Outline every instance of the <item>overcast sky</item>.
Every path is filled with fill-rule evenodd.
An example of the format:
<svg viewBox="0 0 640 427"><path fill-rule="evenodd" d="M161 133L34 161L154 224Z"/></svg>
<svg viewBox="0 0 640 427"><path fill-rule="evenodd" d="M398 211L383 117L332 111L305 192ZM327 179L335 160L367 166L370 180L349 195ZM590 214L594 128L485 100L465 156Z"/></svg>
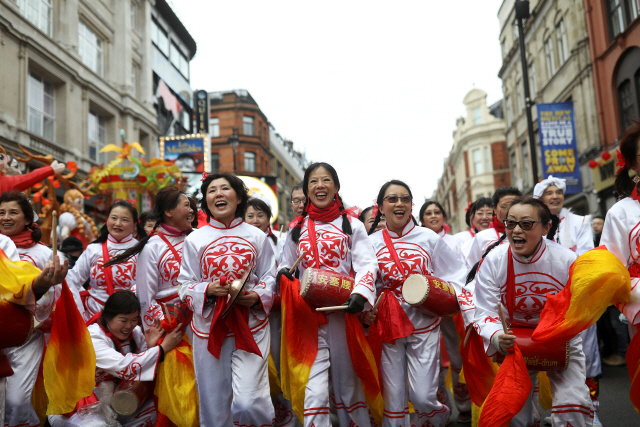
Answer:
<svg viewBox="0 0 640 427"><path fill-rule="evenodd" d="M502 0L402 1L389 2L348 0L315 2L303 1L234 1L173 0L173 8L197 43L197 53L191 63L191 88L213 91L243 88L248 90L279 133L294 142L296 149L306 152L308 160L329 162L337 169L341 183L341 194L345 202L363 207L370 205L383 183L390 179L403 179L412 189L417 211L425 197L430 197L442 172L443 162L451 147L456 118L466 113L462 99L474 87L486 90L489 104L502 98L501 83L497 76L501 64L497 12Z"/></svg>

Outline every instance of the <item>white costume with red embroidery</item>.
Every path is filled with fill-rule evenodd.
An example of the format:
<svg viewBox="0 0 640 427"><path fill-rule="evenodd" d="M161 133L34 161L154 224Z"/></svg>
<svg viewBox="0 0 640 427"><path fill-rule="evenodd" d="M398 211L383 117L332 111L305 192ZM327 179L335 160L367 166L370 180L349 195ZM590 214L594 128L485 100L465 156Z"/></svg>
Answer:
<svg viewBox="0 0 640 427"><path fill-rule="evenodd" d="M122 344L122 348L118 349L115 343L103 330L97 322L88 327L96 357L96 372L95 376L96 388L101 382L116 380L153 381L162 354L158 345L148 349L141 327L137 326L133 331L130 339ZM117 421L124 427L152 427L155 423L157 414L154 406L153 399L147 399L138 410L129 416L118 416ZM65 426L82 426L82 419L76 414L70 418L60 415L48 417L52 427ZM135 353L130 343L132 338L135 342Z"/></svg>
<svg viewBox="0 0 640 427"><path fill-rule="evenodd" d="M271 402L268 377L268 359L270 340L268 315L273 302L275 286L275 258L266 234L255 227L242 222L242 218L235 218L228 227L213 218L209 224L191 233L183 243L183 258L179 277L180 297L194 313L191 327L194 333L193 344L195 374L200 401L200 420L202 426L271 426L276 416ZM209 284L224 275L229 283L242 277L249 269L253 269L244 290L258 293L261 304L260 308L249 310L248 326L263 357L236 348L233 334L229 333L223 343L219 360L208 351L208 339L216 301L209 302L206 293Z"/></svg>
<svg viewBox="0 0 640 427"><path fill-rule="evenodd" d="M50 322L46 322L50 316L52 308L60 295L61 285L55 285L38 300L35 311L36 319L44 323L41 328L35 330L27 343L19 347L6 349L8 358L15 374L7 378L5 418L4 417L5 426L39 426L40 422L31 402L31 397L38 373L38 369L43 355L44 345L44 333L50 330ZM30 248L17 248L20 260L29 262L38 268L42 270L48 260L52 260L52 250L41 244L36 244ZM72 293L77 304L82 305L78 291ZM60 262L64 262L64 256L59 254Z"/></svg>
<svg viewBox="0 0 640 427"><path fill-rule="evenodd" d="M454 237L458 240L461 246L465 243L472 240L475 237L476 233L473 229L469 228L465 230L454 235L452 236Z"/></svg>
<svg viewBox="0 0 640 427"><path fill-rule="evenodd" d="M408 337L396 340L396 344L383 343L381 366L385 412L383 426L396 426L398 419L404 419L402 425L409 426L408 399L412 402L416 411L417 425L443 426L447 420L451 409L437 401L438 375L440 367L440 342L439 337L441 318L428 315L406 303L402 297L402 284L395 289L391 288L404 280L385 243L382 230L370 236L377 258L379 268L378 283L381 287L380 291L391 294L398 300L414 327L414 333ZM464 266L458 257L450 248L446 242L430 229L415 226L412 220L405 225L400 235L387 229L404 270L404 277L414 274L433 275L448 282L453 285L457 294L461 290L465 275ZM408 377L408 391L405 385Z"/></svg>
<svg viewBox="0 0 640 427"><path fill-rule="evenodd" d="M612 253L628 268L635 263L640 264L640 202L629 197L617 202L607 213L601 237L600 244L605 246ZM617 305L618 309L622 312L629 321L630 325L640 325L640 277L631 277L631 292L629 300L626 304Z"/></svg>
<svg viewBox="0 0 640 427"><path fill-rule="evenodd" d="M329 371L330 369L337 413L341 427L352 425L363 427L370 427L369 414L361 384L354 370L346 341L345 316L344 312L327 312L328 323L318 327L318 353L312 366L309 381L306 388L304 419L304 426L326 427L330 426L329 407ZM355 272L354 288L351 294L358 294L367 299L365 310L370 309L374 303L375 293L374 279L378 269L375 255L363 224L357 220L350 221L352 232L351 236L344 234L342 230L342 215L330 222L314 221L318 256L321 265L316 267L314 256L310 249L310 241L307 228L308 218L304 219L298 244L292 241L290 233L285 245L280 268L291 268L302 251L307 252L299 267L300 278L308 267L315 267L350 276Z"/></svg>
<svg viewBox="0 0 640 427"><path fill-rule="evenodd" d="M499 240L503 233L499 232L494 228L490 228L477 233L466 255L465 259L467 270L469 270L478 262L479 262L489 246ZM501 244L507 242L506 237Z"/></svg>
<svg viewBox="0 0 640 427"><path fill-rule="evenodd" d="M79 291L83 291L82 286L86 280L90 278L90 288L88 292L88 296L84 302L85 308L85 321L95 314L101 312L108 297L107 286L103 266L103 249L101 243L91 243L78 259L73 269L68 272L66 279L69 287L76 287ZM137 257L135 256L126 261L111 267L113 279L114 290L130 290L135 291L135 284ZM119 242L109 234L106 242L110 260L111 259L138 243L132 234L124 238Z"/></svg>
<svg viewBox="0 0 640 427"><path fill-rule="evenodd" d="M577 257L575 253L556 243L543 239L536 251L528 260L512 254L516 289L514 319L510 319L508 310L504 310L505 318L508 324L515 322L532 328L536 327L547 299L546 294L555 294L564 288L568 278L570 267ZM487 355L491 356L498 351L498 337L503 331L498 312L497 303L501 302L507 308L507 278L509 255L509 245L501 245L490 252L485 259L478 271L475 290L476 310L474 327L484 340ZM570 363L565 371L548 371L547 375L550 381L553 393L553 402L552 417L553 425L591 426L593 421L593 409L588 388L585 383L585 359L579 334L570 341ZM537 412L532 404L527 403L511 422L510 426L528 426L533 425ZM529 371L533 383L538 371Z"/></svg>
<svg viewBox="0 0 640 427"><path fill-rule="evenodd" d="M186 234L172 234L160 225L155 235L150 238L142 250L137 256L136 277L136 290L141 306L142 317L145 327L151 326L155 318L164 319L164 312L160 304L181 302L178 293L178 278L180 271L181 259L176 259L174 254L170 247L159 235L160 232L173 247L178 255L182 256L183 245Z"/></svg>
<svg viewBox="0 0 640 427"><path fill-rule="evenodd" d="M459 382L459 377L462 367L462 358L460 354L460 344L455 324L453 317L444 317L440 325L440 329L449 359L452 376L453 396L458 412L467 412L471 411L471 400L466 385ZM448 234L444 228L438 234L460 259L462 264L461 271L462 269L465 279L467 272L464 263L464 258L461 252L461 241L454 236ZM440 371L438 392L447 399L443 402L450 407L450 402L449 395L446 389L446 380L447 370L441 366ZM465 287L461 285L460 292L455 293L459 296L463 295L465 291ZM464 231L467 235L471 236L468 231ZM464 285L464 279L460 284Z"/></svg>

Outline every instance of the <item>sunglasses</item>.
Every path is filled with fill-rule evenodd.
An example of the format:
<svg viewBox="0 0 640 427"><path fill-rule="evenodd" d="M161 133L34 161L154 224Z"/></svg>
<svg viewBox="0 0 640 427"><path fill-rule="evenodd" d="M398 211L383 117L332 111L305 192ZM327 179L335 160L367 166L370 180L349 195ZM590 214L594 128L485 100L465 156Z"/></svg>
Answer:
<svg viewBox="0 0 640 427"><path fill-rule="evenodd" d="M412 201L412 197L408 195L403 196L399 197L396 195L389 195L383 198L391 204L394 204L398 202L399 199L403 204L410 204Z"/></svg>
<svg viewBox="0 0 640 427"><path fill-rule="evenodd" d="M520 226L521 229L525 231L531 230L535 225L537 223L541 223L542 221L521 220L523 221L508 220L508 219L503 221L505 228L511 230L515 229L516 226Z"/></svg>

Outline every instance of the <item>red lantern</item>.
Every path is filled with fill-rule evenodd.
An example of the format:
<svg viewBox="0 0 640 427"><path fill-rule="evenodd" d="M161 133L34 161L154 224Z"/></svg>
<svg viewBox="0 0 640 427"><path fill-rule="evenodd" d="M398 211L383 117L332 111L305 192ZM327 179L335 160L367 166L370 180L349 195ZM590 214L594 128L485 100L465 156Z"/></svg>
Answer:
<svg viewBox="0 0 640 427"><path fill-rule="evenodd" d="M605 161L609 161L611 158L612 157L610 153L608 152L604 152L601 154L601 158Z"/></svg>
<svg viewBox="0 0 640 427"><path fill-rule="evenodd" d="M588 164L588 165L591 169L595 169L598 165L598 162L595 160L590 160Z"/></svg>

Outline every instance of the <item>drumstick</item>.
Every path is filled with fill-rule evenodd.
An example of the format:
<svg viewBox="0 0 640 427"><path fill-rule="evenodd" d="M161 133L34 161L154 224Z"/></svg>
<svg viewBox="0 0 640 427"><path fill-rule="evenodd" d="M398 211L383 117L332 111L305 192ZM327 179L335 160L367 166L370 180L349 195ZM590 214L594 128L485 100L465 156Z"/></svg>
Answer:
<svg viewBox="0 0 640 427"><path fill-rule="evenodd" d="M52 213L52 249L53 253L52 258L55 264L55 259L57 255L57 212L54 210Z"/></svg>
<svg viewBox="0 0 640 427"><path fill-rule="evenodd" d="M291 268L289 272L291 274L293 274L295 270L306 254L306 252L302 251L301 255L299 257L292 267Z"/></svg>
<svg viewBox="0 0 640 427"><path fill-rule="evenodd" d="M384 291L383 293L382 291L378 298L371 311L375 313L377 310L377 309L381 302L384 295Z"/></svg>
<svg viewBox="0 0 640 427"><path fill-rule="evenodd" d="M281 224L280 227L278 240L281 239L284 227L284 224Z"/></svg>
<svg viewBox="0 0 640 427"><path fill-rule="evenodd" d="M343 305L339 306L335 306L327 307L316 308L316 311L325 311L342 310L346 310L348 307L348 305Z"/></svg>
<svg viewBox="0 0 640 427"><path fill-rule="evenodd" d="M467 329L465 337L463 344L463 348L466 347L467 344L470 338L471 334L471 328L472 330L471 324Z"/></svg>
<svg viewBox="0 0 640 427"><path fill-rule="evenodd" d="M165 303L161 303L163 307L165 314L169 323L173 322L172 321L170 313Z"/></svg>
<svg viewBox="0 0 640 427"><path fill-rule="evenodd" d="M500 319L501 320L504 332L504 334L508 334L508 330L504 315L501 303L499 301L498 304L498 308Z"/></svg>

